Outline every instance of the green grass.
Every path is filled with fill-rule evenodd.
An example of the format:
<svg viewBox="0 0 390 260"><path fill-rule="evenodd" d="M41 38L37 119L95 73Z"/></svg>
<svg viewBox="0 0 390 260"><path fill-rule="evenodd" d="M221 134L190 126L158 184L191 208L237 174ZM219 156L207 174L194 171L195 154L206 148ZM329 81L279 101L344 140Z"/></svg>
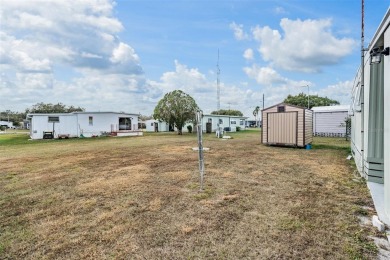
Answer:
<svg viewBox="0 0 390 260"><path fill-rule="evenodd" d="M25 144L29 143L28 138L29 140L29 135L25 134L21 134L20 133L16 134L1 134L0 137L0 145L12 145Z"/></svg>

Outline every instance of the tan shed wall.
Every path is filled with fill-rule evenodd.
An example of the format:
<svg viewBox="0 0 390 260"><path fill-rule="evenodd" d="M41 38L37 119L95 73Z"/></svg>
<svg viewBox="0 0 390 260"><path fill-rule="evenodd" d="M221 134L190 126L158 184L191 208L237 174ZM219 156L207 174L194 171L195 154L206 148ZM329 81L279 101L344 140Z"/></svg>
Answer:
<svg viewBox="0 0 390 260"><path fill-rule="evenodd" d="M276 143L290 145L292 144L288 142L284 143L283 141L288 141L286 137L279 140L279 142L275 142L275 133L268 133L268 129L269 127L268 122L268 118L267 114L271 113L280 114L287 114L290 112L297 112L297 132L293 131L297 134L297 139L296 145L303 148L307 144L312 142L312 111L307 110L291 106L285 105L285 112L278 113L277 110L278 105L274 106L262 111L263 129L262 138L262 142L266 144L274 144ZM284 137L288 134L284 133ZM305 116L304 111L306 111ZM286 131L289 129L285 129ZM278 122L281 123L281 121Z"/></svg>
<svg viewBox="0 0 390 260"><path fill-rule="evenodd" d="M312 143L313 139L313 111L311 110L305 110L305 145L308 144Z"/></svg>
<svg viewBox="0 0 390 260"><path fill-rule="evenodd" d="M268 143L281 143L289 145L297 145L297 112L286 112L284 113L268 113L267 119L268 121L268 128L273 130L268 133ZM282 125L284 127L279 127Z"/></svg>

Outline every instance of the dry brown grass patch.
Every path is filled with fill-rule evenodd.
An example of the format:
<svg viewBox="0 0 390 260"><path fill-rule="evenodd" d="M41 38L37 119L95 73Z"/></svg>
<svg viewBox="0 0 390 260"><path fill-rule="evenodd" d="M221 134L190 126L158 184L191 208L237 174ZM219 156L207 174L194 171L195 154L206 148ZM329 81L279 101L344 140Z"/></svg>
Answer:
<svg viewBox="0 0 390 260"><path fill-rule="evenodd" d="M113 138L40 143L28 143L24 145L0 147L0 153L8 154L6 158L0 158L0 243L0 259L82 259L86 258L149 259L246 259L328 259L373 258L375 254L366 235L373 231L368 228L362 231L356 214L361 214L360 207L364 205L373 206L364 183L353 181L353 168L345 159L345 151L337 149L307 150L264 146L259 144L259 132L248 132L235 133L233 140L223 141L216 139L214 135L205 135L204 145L211 148L205 155L206 170L205 191L199 192L198 153L191 150L197 143L195 135L147 135L141 138ZM321 141L330 147L330 140Z"/></svg>

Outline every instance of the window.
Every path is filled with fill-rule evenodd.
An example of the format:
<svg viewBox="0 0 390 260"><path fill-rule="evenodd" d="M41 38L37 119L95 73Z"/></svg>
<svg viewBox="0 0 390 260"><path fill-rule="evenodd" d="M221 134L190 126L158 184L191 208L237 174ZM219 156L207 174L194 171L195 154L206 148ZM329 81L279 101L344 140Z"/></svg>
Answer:
<svg viewBox="0 0 390 260"><path fill-rule="evenodd" d="M48 118L48 122L51 123L59 123L59 117L57 116L58 117L50 116Z"/></svg>
<svg viewBox="0 0 390 260"><path fill-rule="evenodd" d="M119 130L131 130L131 118L127 117L120 117L119 120Z"/></svg>
<svg viewBox="0 0 390 260"><path fill-rule="evenodd" d="M361 110L361 103L362 93L361 84L359 81L356 86L355 85L353 100L354 107L354 111L360 112Z"/></svg>
<svg viewBox="0 0 390 260"><path fill-rule="evenodd" d="M244 125L244 121L242 119L240 122L240 125Z"/></svg>
<svg viewBox="0 0 390 260"><path fill-rule="evenodd" d="M151 125L152 126L155 124L152 122Z"/></svg>
<svg viewBox="0 0 390 260"><path fill-rule="evenodd" d="M277 111L278 112L285 112L285 106L278 106Z"/></svg>
<svg viewBox="0 0 390 260"><path fill-rule="evenodd" d="M231 124L236 124L236 121L231 121Z"/></svg>
<svg viewBox="0 0 390 260"><path fill-rule="evenodd" d="M93 123L93 117L91 116L89 116L89 125L91 125L92 127Z"/></svg>
<svg viewBox="0 0 390 260"><path fill-rule="evenodd" d="M223 120L221 119L219 119L219 124L223 124Z"/></svg>

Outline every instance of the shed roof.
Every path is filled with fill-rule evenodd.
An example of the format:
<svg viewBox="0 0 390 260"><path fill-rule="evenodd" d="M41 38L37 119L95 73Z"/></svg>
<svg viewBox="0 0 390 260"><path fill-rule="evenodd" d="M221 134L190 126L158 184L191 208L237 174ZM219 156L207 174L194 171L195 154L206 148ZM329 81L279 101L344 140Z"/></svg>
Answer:
<svg viewBox="0 0 390 260"><path fill-rule="evenodd" d="M279 103L263 109L260 111L264 111L267 110L276 106L281 106L281 105L293 107L301 109L306 109L306 108L298 106L285 103L281 102L283 103Z"/></svg>
<svg viewBox="0 0 390 260"><path fill-rule="evenodd" d="M339 105L335 106L322 106L314 107L310 110L313 110L314 113L319 112L348 112L349 110L349 105Z"/></svg>

